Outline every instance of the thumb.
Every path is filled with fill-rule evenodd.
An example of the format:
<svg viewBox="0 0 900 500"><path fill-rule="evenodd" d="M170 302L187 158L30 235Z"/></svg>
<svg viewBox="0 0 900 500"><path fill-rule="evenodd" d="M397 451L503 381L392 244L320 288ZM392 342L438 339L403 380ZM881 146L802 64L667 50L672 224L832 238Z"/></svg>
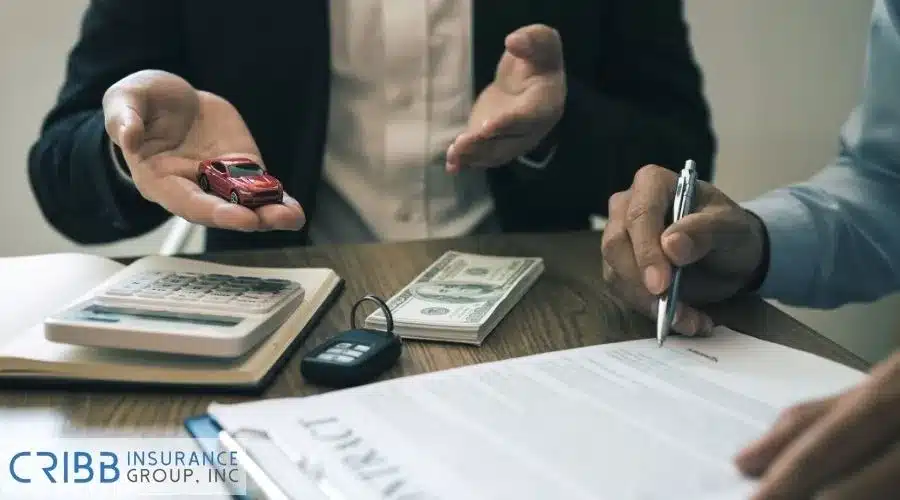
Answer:
<svg viewBox="0 0 900 500"><path fill-rule="evenodd" d="M140 97L139 93L128 89L118 89L110 92L104 97L103 105L106 130L110 138L125 152L134 153L140 148L144 134L144 118L147 107L146 99Z"/></svg>
<svg viewBox="0 0 900 500"><path fill-rule="evenodd" d="M694 263L704 258L721 244L724 235L734 231L734 227L727 215L721 212L700 212L687 216L668 227L662 236L662 248L674 265L679 266L686 266Z"/></svg>
<svg viewBox="0 0 900 500"><path fill-rule="evenodd" d="M532 64L536 73L558 71L563 68L563 54L561 38L556 30L543 24L534 24L519 29L508 35L505 41L506 49L514 56Z"/></svg>

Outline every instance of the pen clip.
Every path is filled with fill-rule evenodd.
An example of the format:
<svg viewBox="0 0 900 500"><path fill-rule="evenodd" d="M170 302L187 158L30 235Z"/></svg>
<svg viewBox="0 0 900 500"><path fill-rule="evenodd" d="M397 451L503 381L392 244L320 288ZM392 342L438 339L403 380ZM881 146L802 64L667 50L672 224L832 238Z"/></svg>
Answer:
<svg viewBox="0 0 900 500"><path fill-rule="evenodd" d="M673 205L673 212L672 216L673 218L672 223L677 222L682 216L682 211L684 203L684 199L686 190L686 182L684 176L679 176L676 187Z"/></svg>
<svg viewBox="0 0 900 500"><path fill-rule="evenodd" d="M680 174L677 181L673 211L673 223L688 215L692 208L694 194L694 190L696 186L696 172L691 161L689 161L687 166Z"/></svg>

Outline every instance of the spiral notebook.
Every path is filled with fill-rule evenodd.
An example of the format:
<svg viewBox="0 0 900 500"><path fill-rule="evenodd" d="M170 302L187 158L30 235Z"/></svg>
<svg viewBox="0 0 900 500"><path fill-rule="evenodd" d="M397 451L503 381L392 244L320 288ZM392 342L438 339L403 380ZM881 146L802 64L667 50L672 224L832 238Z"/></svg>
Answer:
<svg viewBox="0 0 900 500"><path fill-rule="evenodd" d="M561 498L572 500L614 498L618 500L690 498L742 499L749 497L756 483L739 475L732 460L741 448L765 432L785 407L797 402L835 393L866 379L866 374L813 355L721 328L708 339L671 338L662 349L651 339L579 348L395 379L305 398L285 398L233 404L212 404L206 414L187 420L186 429L197 439L215 438L221 449L237 452L247 474L249 488L234 496L283 500L396 499L539 500Z"/></svg>

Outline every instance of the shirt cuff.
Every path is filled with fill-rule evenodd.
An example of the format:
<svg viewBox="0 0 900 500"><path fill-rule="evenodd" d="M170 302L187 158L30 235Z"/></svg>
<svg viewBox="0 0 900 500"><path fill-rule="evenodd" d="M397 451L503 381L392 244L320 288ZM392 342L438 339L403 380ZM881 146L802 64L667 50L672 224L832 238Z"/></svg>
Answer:
<svg viewBox="0 0 900 500"><path fill-rule="evenodd" d="M114 142L107 136L106 140L108 147L108 151L114 166L121 179L130 184L134 183L133 179L128 171L123 164L124 160L118 150Z"/></svg>
<svg viewBox="0 0 900 500"><path fill-rule="evenodd" d="M551 162L555 155L557 149L557 145L553 145L547 155L542 159L535 159L531 158L527 155L522 155L517 158L518 162L526 166L536 169L543 169Z"/></svg>
<svg viewBox="0 0 900 500"><path fill-rule="evenodd" d="M816 257L818 244L815 223L808 207L785 190L779 190L740 205L744 208L757 215L764 224L769 240L769 264L768 271L757 292L763 297L791 303L803 303L809 301L812 296L811 290L817 270Z"/></svg>

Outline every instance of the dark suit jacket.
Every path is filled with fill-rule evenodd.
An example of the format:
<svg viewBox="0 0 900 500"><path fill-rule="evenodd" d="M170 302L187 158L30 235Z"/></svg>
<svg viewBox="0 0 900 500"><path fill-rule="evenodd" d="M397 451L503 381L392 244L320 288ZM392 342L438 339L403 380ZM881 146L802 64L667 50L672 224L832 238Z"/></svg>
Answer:
<svg viewBox="0 0 900 500"><path fill-rule="evenodd" d="M79 39L69 55L64 84L29 154L28 167L33 191L48 222L69 239L84 244L106 243L141 235L161 225L169 215L118 178L107 153L101 99L106 89L124 76L142 69L162 69L182 76L198 88L221 95L235 105L247 123L270 170L301 203L309 219L315 218L315 194L323 159L330 77L328 0L93 0L85 13ZM677 171L688 157L696 160L701 179L710 180L715 147L700 71L694 61L680 0L521 0L510 2L473 1L474 86L476 94L491 82L508 33L531 23L546 23L561 32L569 87L564 115L556 130L557 154L542 172L516 163L489 170L489 182L502 228L506 231L556 231L588 228L589 214L606 214L609 195L628 187L636 170L652 162ZM213 229L207 232L207 250L215 250L300 245L306 242L306 231L247 234Z"/></svg>

